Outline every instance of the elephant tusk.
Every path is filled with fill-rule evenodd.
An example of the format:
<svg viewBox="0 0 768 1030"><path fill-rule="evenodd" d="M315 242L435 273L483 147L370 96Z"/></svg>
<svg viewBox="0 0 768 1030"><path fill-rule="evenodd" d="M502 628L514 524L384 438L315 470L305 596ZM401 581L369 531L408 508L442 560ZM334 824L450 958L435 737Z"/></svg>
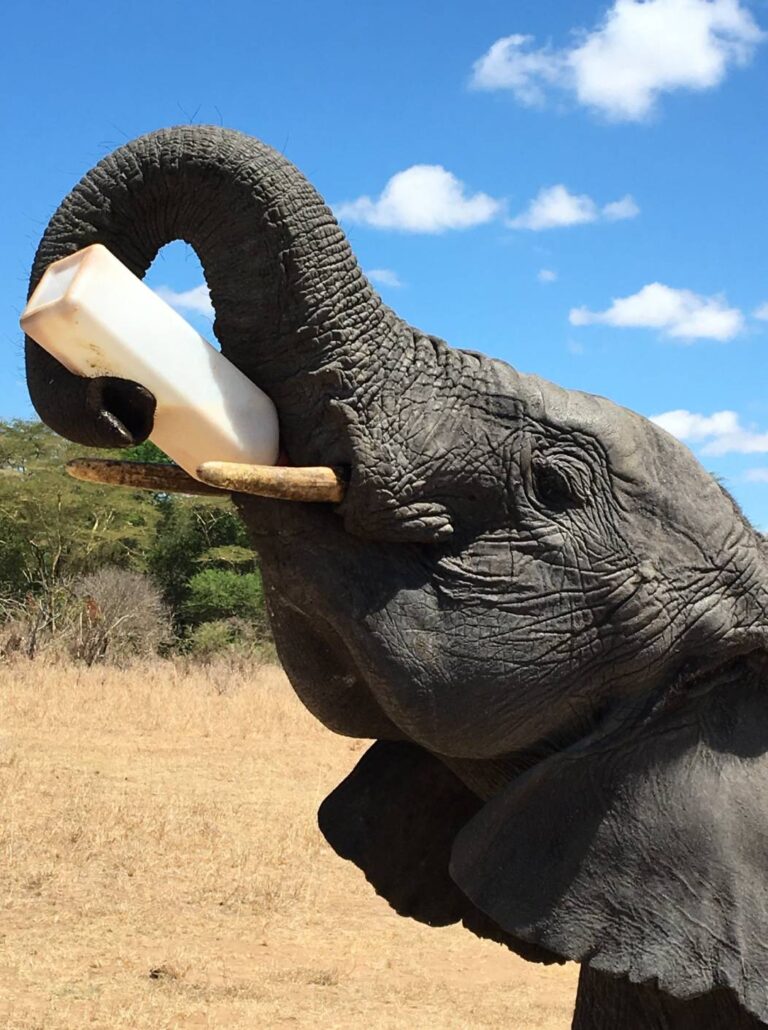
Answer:
<svg viewBox="0 0 768 1030"><path fill-rule="evenodd" d="M225 462L206 462L197 469L197 478L191 476L178 466L173 464L80 458L69 461L65 467L69 475L86 482L165 492L204 495L219 495L223 492L236 492L283 500L313 502L339 503L343 498L347 484L339 471L329 467L299 467L254 465Z"/></svg>
<svg viewBox="0 0 768 1030"><path fill-rule="evenodd" d="M135 462L110 459L91 459L81 458L69 461L65 467L69 475L79 480L92 483L123 486L136 489L144 489L162 492L207 495L219 495L221 491L190 476L176 464Z"/></svg>
<svg viewBox="0 0 768 1030"><path fill-rule="evenodd" d="M197 470L197 475L203 483L225 490L276 499L293 501L339 503L344 498L346 482L340 470L329 467L307 467L269 466L211 461L202 464Z"/></svg>

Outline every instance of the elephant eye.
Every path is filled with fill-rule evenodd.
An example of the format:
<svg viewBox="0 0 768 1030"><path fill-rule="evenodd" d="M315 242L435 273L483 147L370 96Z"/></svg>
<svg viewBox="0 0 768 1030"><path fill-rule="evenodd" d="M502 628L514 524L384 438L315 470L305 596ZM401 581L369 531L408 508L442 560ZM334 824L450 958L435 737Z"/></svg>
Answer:
<svg viewBox="0 0 768 1030"><path fill-rule="evenodd" d="M578 478L571 469L558 465L545 458L534 459L532 466L533 485L537 499L550 510L561 511L569 507L583 503L584 499L579 488Z"/></svg>

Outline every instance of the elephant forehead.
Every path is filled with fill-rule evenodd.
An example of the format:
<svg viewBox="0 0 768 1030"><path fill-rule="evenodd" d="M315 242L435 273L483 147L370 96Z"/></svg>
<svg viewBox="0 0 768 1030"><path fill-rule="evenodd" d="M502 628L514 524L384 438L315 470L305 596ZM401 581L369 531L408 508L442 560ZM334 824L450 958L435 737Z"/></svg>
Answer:
<svg viewBox="0 0 768 1030"><path fill-rule="evenodd" d="M565 433L588 434L601 444L613 470L626 478L645 484L650 482L664 485L673 474L679 490L681 474L696 481L696 490L706 488L721 493L713 479L701 466L688 447L648 419L601 396L565 389L536 376L519 376L519 395L526 414L532 421L551 425Z"/></svg>
<svg viewBox="0 0 768 1030"><path fill-rule="evenodd" d="M521 375L518 380L519 397L528 418L535 422L551 425L564 432L588 434L598 440L605 449L614 465L631 467L634 463L643 467L654 450L671 451L677 456L691 461L691 454L687 449L644 417L601 396L564 388L534 375Z"/></svg>
<svg viewBox="0 0 768 1030"><path fill-rule="evenodd" d="M676 527L698 536L705 535L720 544L733 528L744 523L731 498L701 465L689 448L648 419L601 396L565 389L537 376L518 373L502 362L495 362L494 396L513 399L515 408L525 421L552 430L554 441L560 436L578 441L588 437L598 445L630 511L641 512L668 527Z"/></svg>

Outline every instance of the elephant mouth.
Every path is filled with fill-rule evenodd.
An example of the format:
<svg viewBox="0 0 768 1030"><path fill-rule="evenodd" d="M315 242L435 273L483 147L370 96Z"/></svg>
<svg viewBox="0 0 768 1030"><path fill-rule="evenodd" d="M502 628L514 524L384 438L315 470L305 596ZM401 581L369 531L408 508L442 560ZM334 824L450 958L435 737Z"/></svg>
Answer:
<svg viewBox="0 0 768 1030"><path fill-rule="evenodd" d="M297 466L291 462L282 443L274 466L226 461L201 461L193 476L175 463L143 462L84 457L70 460L65 468L72 477L87 482L160 492L199 495L243 494L278 500L338 504L343 502L350 476L350 467L312 466ZM124 447L151 437L157 404L153 395L138 383L109 377L99 377L89 381L86 394L87 404L108 420L118 442Z"/></svg>
<svg viewBox="0 0 768 1030"><path fill-rule="evenodd" d="M688 659L679 666L672 679L671 685L666 688L661 708L666 711L680 707L689 699L699 697L715 689L725 687L764 675L768 669L768 650L764 641L757 645L754 639L736 646L736 652L725 656L702 656Z"/></svg>

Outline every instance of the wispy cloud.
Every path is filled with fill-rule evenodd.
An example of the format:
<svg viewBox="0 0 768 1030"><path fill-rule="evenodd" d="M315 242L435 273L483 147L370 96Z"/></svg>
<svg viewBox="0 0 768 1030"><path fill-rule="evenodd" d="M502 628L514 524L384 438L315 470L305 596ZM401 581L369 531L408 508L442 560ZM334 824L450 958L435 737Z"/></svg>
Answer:
<svg viewBox="0 0 768 1030"><path fill-rule="evenodd" d="M660 330L665 336L689 342L698 339L731 340L744 329L744 316L740 310L729 306L722 296L703 296L687 289L676 289L656 282L645 286L637 293L627 297L615 299L606 311L594 312L582 307L572 309L569 314L569 322L576 327L598 324L624 328L647 328Z"/></svg>
<svg viewBox="0 0 768 1030"><path fill-rule="evenodd" d="M547 46L536 50L532 46L534 39L531 35L513 34L497 39L485 54L474 63L470 86L474 89L492 91L505 89L512 91L520 102L528 106L538 106L545 104L548 87L563 86L568 76L567 52L553 50Z"/></svg>
<svg viewBox="0 0 768 1030"><path fill-rule="evenodd" d="M337 217L348 222L359 223L382 229L391 229L417 233L439 233L451 229L464 229L491 221L501 211L501 202L484 193L469 193L464 183L441 165L412 165L391 177L378 197L362 196L357 199L336 205L334 210Z"/></svg>
<svg viewBox="0 0 768 1030"><path fill-rule="evenodd" d="M662 94L682 89L701 91L714 88L722 82L731 66L747 64L757 46L765 37L746 5L737 0L616 0L593 31L577 32L573 46L556 49L546 46L536 48L534 37L515 34L498 39L474 65L471 86L485 90L509 90L525 105L543 105L554 89L568 93L579 103L614 121L640 121L650 116Z"/></svg>
<svg viewBox="0 0 768 1030"><path fill-rule="evenodd" d="M703 415L683 409L678 409L650 417L652 421L686 443L702 443L701 454L709 456L719 456L731 453L768 453L768 432L761 432L752 427L743 426L737 413L730 410L717 411L711 415Z"/></svg>
<svg viewBox="0 0 768 1030"><path fill-rule="evenodd" d="M538 271L537 277L538 281L545 284L554 283L558 278L558 272L548 268L543 268Z"/></svg>
<svg viewBox="0 0 768 1030"><path fill-rule="evenodd" d="M764 321L768 321L768 302L765 302L757 307L753 312L753 316L757 319Z"/></svg>
<svg viewBox="0 0 768 1030"><path fill-rule="evenodd" d="M176 291L166 286L159 286L154 288L154 292L179 312L192 312L202 315L213 320L215 312L212 305L208 288L204 282L186 291Z"/></svg>
<svg viewBox="0 0 768 1030"><path fill-rule="evenodd" d="M768 468L764 467L745 470L744 479L749 482L764 483L768 483Z"/></svg>
<svg viewBox="0 0 768 1030"><path fill-rule="evenodd" d="M538 231L595 222L603 218L612 221L633 218L639 214L639 208L633 197L627 195L621 199L607 204L601 208L590 196L572 194L563 184L542 188L523 213L507 221L507 225L511 228Z"/></svg>
<svg viewBox="0 0 768 1030"><path fill-rule="evenodd" d="M640 209L634 198L628 194L619 200L606 204L602 209L602 213L603 217L610 221L633 219L639 215Z"/></svg>
<svg viewBox="0 0 768 1030"><path fill-rule="evenodd" d="M400 288L404 285L396 272L390 269L382 268L380 269L370 269L365 271L367 278L372 282L379 285L392 288Z"/></svg>

